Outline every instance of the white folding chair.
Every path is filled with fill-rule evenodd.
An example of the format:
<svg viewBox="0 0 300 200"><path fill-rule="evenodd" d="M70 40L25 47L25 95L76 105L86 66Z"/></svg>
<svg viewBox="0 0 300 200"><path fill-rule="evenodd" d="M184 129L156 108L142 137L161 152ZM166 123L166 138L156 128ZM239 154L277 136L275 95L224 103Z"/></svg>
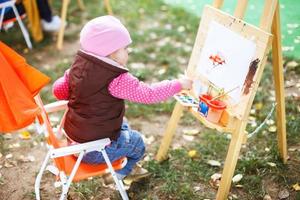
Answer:
<svg viewBox="0 0 300 200"><path fill-rule="evenodd" d="M66 198L70 186L73 181L79 181L94 176L101 175L107 173L111 173L117 187L123 200L129 200L122 181L118 179L114 170L122 169L127 164L127 158L125 157L111 163L105 150L105 147L111 143L109 138L102 139L95 141L68 146L66 143L58 139L59 137L55 134L48 117L48 113L54 112L67 109L67 101L60 101L50 104L44 106L40 97L36 95L35 99L38 105L42 110L41 114L43 127L42 129L45 135L49 149L42 164L41 168L36 178L35 185L36 200L40 200L40 184L43 172L48 170L57 176L60 180L60 184L62 188L62 192L60 198L62 200ZM85 153L92 151L97 151L101 152L105 160L106 164L93 165L80 162L81 161ZM61 128L64 120L64 116L56 132L61 135ZM53 159L55 166L51 165L47 166L49 159ZM75 157L75 154L80 156ZM64 115L65 117L66 111Z"/></svg>
<svg viewBox="0 0 300 200"><path fill-rule="evenodd" d="M1 31L4 18L5 9L10 7L12 8L17 20L22 32L24 38L29 49L32 49L32 44L30 40L30 38L28 32L23 23L17 9L15 5L16 0L12 0L2 3L0 3L0 9L3 9L1 10L0 21L0 31Z"/></svg>

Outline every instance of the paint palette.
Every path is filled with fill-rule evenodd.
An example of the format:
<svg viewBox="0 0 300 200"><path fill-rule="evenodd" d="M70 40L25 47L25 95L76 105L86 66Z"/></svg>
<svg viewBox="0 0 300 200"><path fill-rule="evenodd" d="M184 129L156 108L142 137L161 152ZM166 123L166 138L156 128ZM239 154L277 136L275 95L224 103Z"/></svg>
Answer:
<svg viewBox="0 0 300 200"><path fill-rule="evenodd" d="M197 107L199 103L199 101L192 96L186 93L182 92L183 93L179 93L175 95L174 94L174 98L178 101L184 106L193 107Z"/></svg>

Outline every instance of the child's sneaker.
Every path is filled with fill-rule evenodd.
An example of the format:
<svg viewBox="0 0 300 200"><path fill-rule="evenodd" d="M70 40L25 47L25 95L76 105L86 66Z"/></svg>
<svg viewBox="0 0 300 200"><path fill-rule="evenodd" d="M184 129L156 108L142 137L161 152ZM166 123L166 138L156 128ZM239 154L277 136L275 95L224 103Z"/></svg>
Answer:
<svg viewBox="0 0 300 200"><path fill-rule="evenodd" d="M102 177L105 185L109 185L115 183L111 173L107 173L106 175L105 173ZM123 180L125 176L125 175L120 174L116 173L117 177L119 180Z"/></svg>
<svg viewBox="0 0 300 200"><path fill-rule="evenodd" d="M124 178L124 182L136 182L142 179L149 177L152 174L147 170L140 166L136 165L130 174Z"/></svg>
<svg viewBox="0 0 300 200"><path fill-rule="evenodd" d="M58 32L60 28L62 23L61 19L57 16L53 16L51 21L49 22L46 21L42 19L41 22L42 28L44 31L51 32Z"/></svg>

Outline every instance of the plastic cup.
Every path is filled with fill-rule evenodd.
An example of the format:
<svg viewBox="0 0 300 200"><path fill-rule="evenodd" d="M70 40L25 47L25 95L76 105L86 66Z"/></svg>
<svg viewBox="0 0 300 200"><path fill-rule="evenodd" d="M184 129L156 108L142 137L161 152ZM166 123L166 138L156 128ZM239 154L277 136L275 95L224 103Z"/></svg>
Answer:
<svg viewBox="0 0 300 200"><path fill-rule="evenodd" d="M207 102L209 109L208 108L207 120L214 123L218 123L224 110L226 109L226 103L222 101L218 100L212 100L214 101L209 101Z"/></svg>

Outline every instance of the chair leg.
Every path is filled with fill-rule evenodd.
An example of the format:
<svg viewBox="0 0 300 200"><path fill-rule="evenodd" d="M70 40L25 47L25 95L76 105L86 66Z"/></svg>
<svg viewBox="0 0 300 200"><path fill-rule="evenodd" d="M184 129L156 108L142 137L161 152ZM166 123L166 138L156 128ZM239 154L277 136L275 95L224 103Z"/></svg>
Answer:
<svg viewBox="0 0 300 200"><path fill-rule="evenodd" d="M128 196L125 190L125 188L122 181L118 179L114 170L111 163L105 150L106 149L102 149L101 152L104 158L110 172L111 173L114 180L118 189L123 200L129 200Z"/></svg>
<svg viewBox="0 0 300 200"><path fill-rule="evenodd" d="M5 9L7 7L3 7L1 11L0 20L0 32L2 28L2 25L4 17Z"/></svg>
<svg viewBox="0 0 300 200"><path fill-rule="evenodd" d="M77 0L78 8L79 6L80 10L83 10L81 11L85 10L85 6L82 0Z"/></svg>
<svg viewBox="0 0 300 200"><path fill-rule="evenodd" d="M58 34L57 47L60 51L62 49L64 33L65 29L66 19L67 11L70 0L63 0L62 10L61 15L61 21L62 21L60 29Z"/></svg>
<svg viewBox="0 0 300 200"><path fill-rule="evenodd" d="M40 184L43 173L45 171L46 167L47 164L50 157L50 152L49 150L44 160L40 170L36 178L35 183L35 190L36 200L40 200Z"/></svg>
<svg viewBox="0 0 300 200"><path fill-rule="evenodd" d="M110 4L109 0L104 0L104 3L107 11L109 15L113 15L113 12L111 7Z"/></svg>
<svg viewBox="0 0 300 200"><path fill-rule="evenodd" d="M67 182L64 181L62 185L62 193L60 197L60 200L64 200L67 196L68 191L74 177L80 164L84 154L84 152L81 152L78 157L76 162L70 175L68 179L67 178Z"/></svg>
<svg viewBox="0 0 300 200"><path fill-rule="evenodd" d="M23 23L15 6L16 5L12 5L12 9L13 9L15 15L20 27L25 40L27 45L29 49L32 49L32 44L30 40L30 38L28 32Z"/></svg>

